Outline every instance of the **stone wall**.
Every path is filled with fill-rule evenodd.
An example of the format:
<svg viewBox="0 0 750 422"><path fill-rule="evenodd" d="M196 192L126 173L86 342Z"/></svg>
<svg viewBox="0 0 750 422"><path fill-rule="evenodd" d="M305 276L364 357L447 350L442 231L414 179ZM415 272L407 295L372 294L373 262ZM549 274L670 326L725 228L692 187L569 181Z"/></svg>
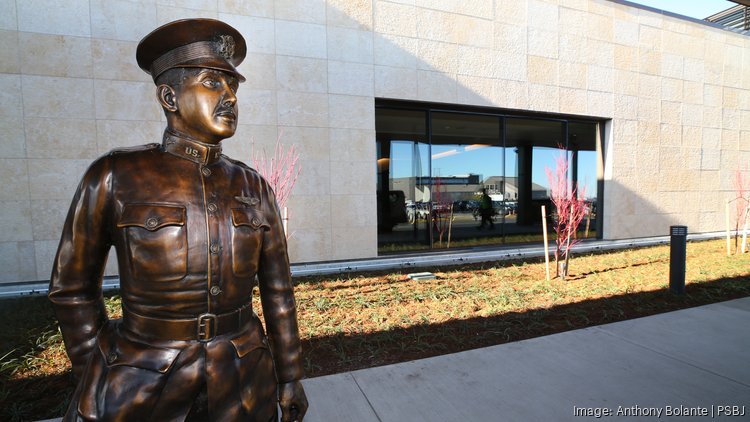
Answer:
<svg viewBox="0 0 750 422"><path fill-rule="evenodd" d="M720 230L735 168L750 164L750 37L608 0L245 0L0 0L0 266L0 282L48 279L61 227L78 180L91 160L113 148L159 141L165 122L155 99L154 83L135 65L136 42L159 25L183 17L214 17L230 23L247 37L249 54L240 71L249 79L239 89L240 123L236 136L224 142L226 154L249 163L252 145L271 151L277 137L300 148L302 173L290 202L290 256L297 262L376 256L374 97L478 105L608 118L604 227L606 239L667 234L669 224L687 224L693 232ZM108 275L117 270L110 261Z"/></svg>

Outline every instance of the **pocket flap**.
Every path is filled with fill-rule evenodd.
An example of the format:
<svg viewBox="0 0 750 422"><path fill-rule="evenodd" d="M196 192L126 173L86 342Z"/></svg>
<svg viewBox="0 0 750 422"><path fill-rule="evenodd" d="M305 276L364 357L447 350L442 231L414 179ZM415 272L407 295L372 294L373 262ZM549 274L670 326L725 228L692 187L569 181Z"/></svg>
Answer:
<svg viewBox="0 0 750 422"><path fill-rule="evenodd" d="M268 348L267 342L264 335L260 322L257 316L253 316L253 322L238 336L230 340L234 347L239 358L242 358L250 352L258 348Z"/></svg>
<svg viewBox="0 0 750 422"><path fill-rule="evenodd" d="M261 226L265 230L269 230L270 226L262 215L259 214L256 210L243 208L236 208L231 210L232 216L232 222L235 227L244 226L250 227L255 230L259 229Z"/></svg>
<svg viewBox="0 0 750 422"><path fill-rule="evenodd" d="M166 226L184 226L186 218L186 212L184 206L155 204L125 204L123 211L117 226L119 228L131 226L135 226L144 228L150 231L154 231Z"/></svg>
<svg viewBox="0 0 750 422"><path fill-rule="evenodd" d="M99 349L105 361L109 367L120 366L127 366L154 371L161 373L166 373L170 368L180 353L181 349L161 348L134 341L123 337L118 330L111 330L103 331L98 339Z"/></svg>

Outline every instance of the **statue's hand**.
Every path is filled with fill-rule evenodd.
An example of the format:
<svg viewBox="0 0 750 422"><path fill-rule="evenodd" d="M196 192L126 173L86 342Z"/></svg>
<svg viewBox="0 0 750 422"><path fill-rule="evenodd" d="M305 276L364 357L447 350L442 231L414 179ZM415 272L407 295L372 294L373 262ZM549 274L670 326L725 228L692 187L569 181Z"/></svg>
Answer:
<svg viewBox="0 0 750 422"><path fill-rule="evenodd" d="M308 402L302 385L300 381L291 381L293 382L284 383L279 385L279 403L282 413L281 422L302 422L308 407Z"/></svg>

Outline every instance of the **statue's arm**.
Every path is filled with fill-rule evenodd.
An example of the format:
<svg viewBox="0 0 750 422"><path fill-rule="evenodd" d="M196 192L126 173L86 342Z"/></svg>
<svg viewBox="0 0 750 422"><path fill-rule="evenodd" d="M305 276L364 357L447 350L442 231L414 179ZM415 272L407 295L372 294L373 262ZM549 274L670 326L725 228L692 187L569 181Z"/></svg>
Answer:
<svg viewBox="0 0 750 422"><path fill-rule="evenodd" d="M286 239L273 193L270 188L266 188L262 202L270 229L264 235L258 274L260 292L265 323L273 354L279 386L279 402L282 412L282 421L302 420L307 408L307 400L300 381L304 374L301 359L301 346L299 336L295 302L287 252Z"/></svg>
<svg viewBox="0 0 750 422"><path fill-rule="evenodd" d="M95 162L87 171L78 187L68 213L53 266L48 296L51 301L61 329L67 352L73 366L73 372L76 378L80 378L94 346L97 333L106 321L107 317L102 295L102 277L110 244L108 220L110 203L111 177L106 157Z"/></svg>

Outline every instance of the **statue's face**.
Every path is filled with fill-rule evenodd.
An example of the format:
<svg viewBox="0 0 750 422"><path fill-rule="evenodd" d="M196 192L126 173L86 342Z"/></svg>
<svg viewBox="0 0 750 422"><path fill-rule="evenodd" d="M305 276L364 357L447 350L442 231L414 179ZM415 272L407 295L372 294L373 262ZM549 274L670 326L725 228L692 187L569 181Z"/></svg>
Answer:
<svg viewBox="0 0 750 422"><path fill-rule="evenodd" d="M236 94L239 82L233 75L224 72L211 69L201 69L200 71L189 75L184 78L181 84L175 87L175 93L177 108L177 115L176 129L197 140L211 144L215 144L226 138L233 136L237 127L238 111Z"/></svg>

